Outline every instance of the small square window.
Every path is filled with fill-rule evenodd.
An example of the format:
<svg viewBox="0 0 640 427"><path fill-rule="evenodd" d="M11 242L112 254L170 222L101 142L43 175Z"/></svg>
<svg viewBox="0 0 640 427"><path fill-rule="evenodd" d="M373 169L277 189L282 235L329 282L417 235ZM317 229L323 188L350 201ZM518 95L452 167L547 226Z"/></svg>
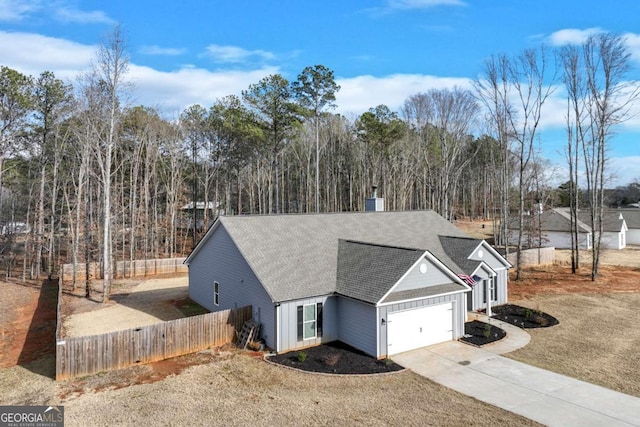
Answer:
<svg viewBox="0 0 640 427"><path fill-rule="evenodd" d="M218 282L214 282L214 303L217 307L219 304L219 284Z"/></svg>

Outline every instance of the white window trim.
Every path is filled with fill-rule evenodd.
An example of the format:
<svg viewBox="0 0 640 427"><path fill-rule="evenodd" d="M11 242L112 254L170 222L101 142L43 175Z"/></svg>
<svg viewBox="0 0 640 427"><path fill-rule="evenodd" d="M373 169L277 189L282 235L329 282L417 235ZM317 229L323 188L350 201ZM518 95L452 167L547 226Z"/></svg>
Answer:
<svg viewBox="0 0 640 427"><path fill-rule="evenodd" d="M220 287L219 282L215 281L214 282L214 301L213 299L214 305L219 306L219 291Z"/></svg>
<svg viewBox="0 0 640 427"><path fill-rule="evenodd" d="M317 339L317 305L314 303L310 304L304 304L303 307L303 340ZM313 306L314 316L312 320L307 320L305 319L306 309L309 306ZM305 336L306 330L306 324L313 322L314 326L313 331L314 331L313 336L308 336L310 337Z"/></svg>

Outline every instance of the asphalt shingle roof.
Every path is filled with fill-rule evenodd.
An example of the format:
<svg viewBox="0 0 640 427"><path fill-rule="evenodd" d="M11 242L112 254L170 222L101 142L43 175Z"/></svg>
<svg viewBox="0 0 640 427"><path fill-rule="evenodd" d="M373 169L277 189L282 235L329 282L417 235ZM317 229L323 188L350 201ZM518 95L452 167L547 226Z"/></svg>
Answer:
<svg viewBox="0 0 640 427"><path fill-rule="evenodd" d="M466 272L469 274L474 271L481 263L481 261L467 259L477 247L481 244L482 240L471 238L466 238L446 236L439 236L442 246L451 259L462 269L462 272Z"/></svg>
<svg viewBox="0 0 640 427"><path fill-rule="evenodd" d="M372 303L377 303L389 290L421 257L425 251L421 250L378 245L374 244L339 240L336 292L345 296Z"/></svg>
<svg viewBox="0 0 640 427"><path fill-rule="evenodd" d="M640 209L634 208L628 209L621 209L616 212L621 213L629 229L640 229Z"/></svg>
<svg viewBox="0 0 640 427"><path fill-rule="evenodd" d="M225 228L275 303L329 294L336 292L337 280L339 239L349 240L399 248L416 248L427 250L456 274L463 271L449 256L442 246L438 236L468 237L465 233L433 211L410 211L406 212L370 212L294 215L248 216L228 216L219 218L220 225ZM360 295L365 289L354 288L350 292ZM207 235L199 245L206 243ZM397 253L397 260L404 259ZM387 268L392 268L388 262Z"/></svg>

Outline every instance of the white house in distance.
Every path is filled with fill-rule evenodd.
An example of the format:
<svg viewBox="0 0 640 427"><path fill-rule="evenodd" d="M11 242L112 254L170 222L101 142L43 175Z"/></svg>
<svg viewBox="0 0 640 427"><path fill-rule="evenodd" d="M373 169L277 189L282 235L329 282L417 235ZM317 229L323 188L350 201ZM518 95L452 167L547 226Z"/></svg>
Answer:
<svg viewBox="0 0 640 427"><path fill-rule="evenodd" d="M627 209L619 209L615 211L620 213L624 219L627 226L626 239L626 243L629 245L640 245L640 209L636 208L631 208Z"/></svg>
<svg viewBox="0 0 640 427"><path fill-rule="evenodd" d="M213 311L252 305L254 320L261 323L261 334L268 347L278 352L285 352L339 340L377 358L444 341L457 339L463 335L467 309L484 308L488 297L493 305L507 303L507 280L509 263L484 241L471 238L433 211L389 212L374 212L219 217L186 260L189 267L189 294L193 300ZM383 205L382 199L374 198L366 205L379 210Z"/></svg>
<svg viewBox="0 0 640 427"><path fill-rule="evenodd" d="M571 249L571 222L569 208L554 208L537 215L527 217L527 229L525 233L525 244L530 241L532 248L540 242L542 246L553 247L560 249ZM625 249L627 242L627 225L620 211L605 210L603 218L603 232L601 242L602 248L618 250ZM577 224L579 249L592 249L593 245L594 234L590 226L589 212L579 211ZM510 233L509 240L511 244L517 244L517 235L516 220L510 223ZM538 238L538 230L542 232Z"/></svg>

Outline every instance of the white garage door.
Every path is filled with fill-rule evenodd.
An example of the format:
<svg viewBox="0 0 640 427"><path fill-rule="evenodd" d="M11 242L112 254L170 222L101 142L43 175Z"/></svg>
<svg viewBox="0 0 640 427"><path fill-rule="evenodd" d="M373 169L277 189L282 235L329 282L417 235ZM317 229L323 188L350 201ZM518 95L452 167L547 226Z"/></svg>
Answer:
<svg viewBox="0 0 640 427"><path fill-rule="evenodd" d="M447 304L425 307L404 311L390 313L388 316L387 331L388 355L395 354L453 339L453 315L452 302Z"/></svg>

